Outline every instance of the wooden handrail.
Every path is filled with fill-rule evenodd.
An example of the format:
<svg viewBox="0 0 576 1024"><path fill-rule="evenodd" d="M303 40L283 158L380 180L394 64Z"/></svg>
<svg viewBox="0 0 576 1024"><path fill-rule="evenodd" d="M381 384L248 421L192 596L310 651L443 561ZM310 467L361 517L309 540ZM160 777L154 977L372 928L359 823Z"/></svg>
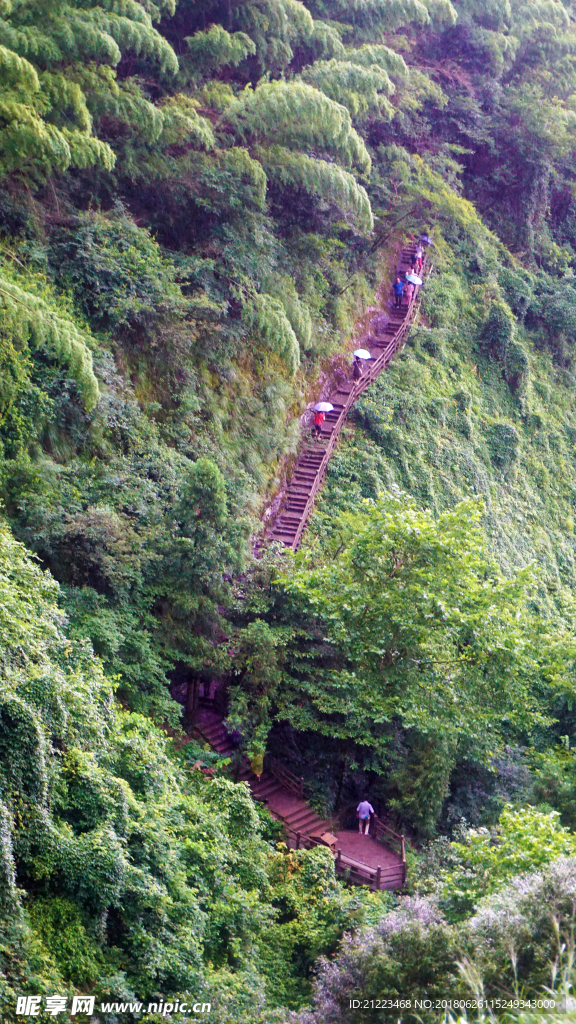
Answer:
<svg viewBox="0 0 576 1024"><path fill-rule="evenodd" d="M381 889L386 882L401 883L394 888L404 886L407 876L406 865L404 855L398 867L390 867L383 869L380 865L375 868L357 861L343 854L339 847L335 856L335 873L347 875L352 884L365 884L375 889ZM319 846L326 846L321 841L295 830L284 823L285 831L293 837L295 849L309 849ZM404 853L404 848L402 844L402 853Z"/></svg>
<svg viewBox="0 0 576 1024"><path fill-rule="evenodd" d="M377 818L374 823L374 832L377 838L385 845L393 849L398 854L405 869L406 869L405 838L404 834L399 834L395 832Z"/></svg>
<svg viewBox="0 0 576 1024"><path fill-rule="evenodd" d="M271 755L266 754L266 766L272 775L291 792L303 800L303 777L298 777Z"/></svg>
<svg viewBox="0 0 576 1024"><path fill-rule="evenodd" d="M301 515L297 530L291 545L294 550L298 549L302 535L315 502L316 497L324 478L327 466L337 440L348 415L350 409L360 395L388 364L394 355L403 345L405 336L412 325L421 303L421 287L418 286L398 328L388 344L373 362L369 369L352 387L337 419L334 423L322 460L318 468L313 485ZM427 280L433 267L432 263L424 269Z"/></svg>

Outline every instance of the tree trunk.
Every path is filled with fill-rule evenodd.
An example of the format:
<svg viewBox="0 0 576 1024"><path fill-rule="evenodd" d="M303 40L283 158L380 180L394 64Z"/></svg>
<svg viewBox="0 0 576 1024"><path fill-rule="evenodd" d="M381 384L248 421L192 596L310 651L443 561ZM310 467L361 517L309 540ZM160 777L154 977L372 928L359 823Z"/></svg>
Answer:
<svg viewBox="0 0 576 1024"><path fill-rule="evenodd" d="M190 728L194 725L198 706L199 694L199 681L195 678L191 678L188 682L184 715L184 724L186 728Z"/></svg>
<svg viewBox="0 0 576 1024"><path fill-rule="evenodd" d="M345 776L348 764L348 755L341 761L341 769L336 797L334 810L337 811L339 808L341 795Z"/></svg>

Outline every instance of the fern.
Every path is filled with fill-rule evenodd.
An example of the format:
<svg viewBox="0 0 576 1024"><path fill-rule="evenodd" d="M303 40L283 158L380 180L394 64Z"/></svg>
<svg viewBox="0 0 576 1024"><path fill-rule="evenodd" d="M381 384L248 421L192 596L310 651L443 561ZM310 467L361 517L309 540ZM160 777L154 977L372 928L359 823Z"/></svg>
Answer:
<svg viewBox="0 0 576 1024"><path fill-rule="evenodd" d="M337 102L347 107L352 116L361 119L371 115L392 119L395 110L386 98L394 92L394 86L386 71L376 66L364 67L348 61L331 60L316 63L303 71L301 78Z"/></svg>
<svg viewBox="0 0 576 1024"><path fill-rule="evenodd" d="M92 357L86 337L71 321L53 310L42 298L24 289L5 272L0 277L0 325L3 332L22 343L45 351L58 362L67 364L71 376L76 382L83 396L84 404L88 410L94 409L99 397L99 389L92 365Z"/></svg>
<svg viewBox="0 0 576 1024"><path fill-rule="evenodd" d="M366 191L351 174L336 164L312 158L302 153L294 153L281 147L271 147L256 152L269 178L279 186L300 188L319 199L334 206L346 216L362 231L369 232L373 229L373 218L369 199Z"/></svg>
<svg viewBox="0 0 576 1024"><path fill-rule="evenodd" d="M297 338L281 301L274 297L264 294L254 294L245 302L242 313L242 319L248 329L255 335L263 346L278 354L283 360L292 374L298 369L300 362L300 352Z"/></svg>
<svg viewBox="0 0 576 1024"><path fill-rule="evenodd" d="M242 94L236 107L229 116L235 121L239 135L250 136L253 140L299 149L319 148L341 160L348 166L355 165L365 171L369 171L371 164L370 157L363 141L353 127L349 111L318 90L303 82L274 81L261 84L254 90L247 88Z"/></svg>

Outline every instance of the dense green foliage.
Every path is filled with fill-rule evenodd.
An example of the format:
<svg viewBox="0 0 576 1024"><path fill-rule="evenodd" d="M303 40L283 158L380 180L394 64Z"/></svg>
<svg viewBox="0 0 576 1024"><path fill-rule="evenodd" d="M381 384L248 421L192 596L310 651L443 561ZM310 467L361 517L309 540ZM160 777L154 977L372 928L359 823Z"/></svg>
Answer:
<svg viewBox="0 0 576 1024"><path fill-rule="evenodd" d="M265 838L275 834L269 816L255 807L246 788L218 774L212 779L174 760L160 731L146 718L120 710L87 643L67 639L57 602L58 588L3 527L1 534L2 574L0 580L1 688L2 896L8 916L3 937L1 999L3 1019L14 1020L15 994L29 985L46 994L89 986L100 996L122 1000L189 993L218 1001L217 1020L233 1021L259 986L267 987L270 1002L291 1004L304 994L303 979L317 954L333 947L346 921L361 911L361 900L336 884L330 851L277 853ZM231 967L236 975L236 996L228 981ZM24 889L35 898L24 903Z"/></svg>
<svg viewBox="0 0 576 1024"><path fill-rule="evenodd" d="M469 994L482 976L488 992L539 991L569 935L574 893L574 717L576 204L576 5L569 0L225 0L0 0L0 578L0 889L0 992L3 1019L13 1020L16 993L86 992L119 998L197 994L213 1001L213 1021L284 1021L308 1002L316 958L339 953L321 968L307 1022L351 1020L347 999L393 992ZM187 752L164 737L181 726L181 701L214 679L227 688L228 720L254 764L269 749L305 780L306 795L322 813L347 812L367 788L377 806L427 847L411 856L413 895L400 907L337 883L327 851L290 853L277 843L279 830L222 761L191 743ZM252 538L298 447L301 411L335 365L405 236L426 229L435 237L421 318L403 353L361 398L332 460L316 514L295 562L267 551L254 561ZM554 907L556 926L540 907L544 891Z"/></svg>

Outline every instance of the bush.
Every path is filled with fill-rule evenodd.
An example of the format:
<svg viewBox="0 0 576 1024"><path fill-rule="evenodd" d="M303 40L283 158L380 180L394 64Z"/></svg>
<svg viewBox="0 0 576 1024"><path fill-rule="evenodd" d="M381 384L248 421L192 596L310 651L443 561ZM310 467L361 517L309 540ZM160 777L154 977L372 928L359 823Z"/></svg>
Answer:
<svg viewBox="0 0 576 1024"><path fill-rule="evenodd" d="M74 229L54 232L49 249L49 260L59 286L72 292L81 309L99 330L118 327L145 327L161 315L182 305L184 301L176 283L174 265L163 257L160 248L147 230L140 228L119 208L115 214L106 216L90 213L79 217Z"/></svg>

